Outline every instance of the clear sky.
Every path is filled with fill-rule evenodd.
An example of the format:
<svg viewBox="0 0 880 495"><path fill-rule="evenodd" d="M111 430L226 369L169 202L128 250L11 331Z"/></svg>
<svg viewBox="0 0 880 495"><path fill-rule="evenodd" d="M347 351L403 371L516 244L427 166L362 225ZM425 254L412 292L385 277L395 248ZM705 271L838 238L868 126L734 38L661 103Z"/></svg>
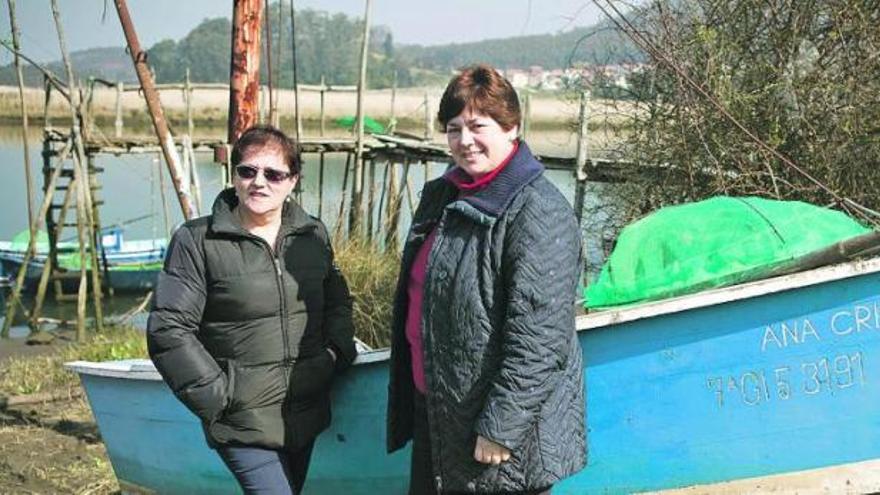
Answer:
<svg viewBox="0 0 880 495"><path fill-rule="evenodd" d="M387 25L391 30L397 43L428 45L465 42L530 34L554 33L597 22L601 15L590 0L372 0L372 23ZM184 36L203 19L220 16L231 17L233 0L128 0L128 5L142 46L149 47L159 40L169 38L177 40ZM58 0L69 49L73 51L92 47L125 45L113 0ZM41 61L60 59L49 0L16 0L17 19L22 33L22 46L25 53ZM365 0L294 0L297 9L311 8L361 17L364 13ZM9 14L7 0L0 0L0 36L10 40ZM0 56L0 64L7 64L12 58L4 49Z"/></svg>

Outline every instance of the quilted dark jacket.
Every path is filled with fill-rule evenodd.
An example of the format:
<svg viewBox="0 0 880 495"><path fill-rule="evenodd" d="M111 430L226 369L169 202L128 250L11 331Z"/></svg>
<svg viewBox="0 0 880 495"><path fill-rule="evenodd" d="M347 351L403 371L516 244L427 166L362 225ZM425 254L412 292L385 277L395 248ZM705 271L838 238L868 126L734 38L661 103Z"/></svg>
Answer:
<svg viewBox="0 0 880 495"><path fill-rule="evenodd" d="M238 203L232 188L219 194L210 216L188 221L174 233L157 286L148 323L147 339L151 358L175 395L202 420L209 445L238 444L270 448L299 447L328 426L330 420L329 389L333 375L349 366L355 357L352 318L352 302L345 280L336 268L325 227L293 202L285 204L275 251L262 239L243 230L231 209ZM335 364L327 348L332 348L338 357Z"/></svg>
<svg viewBox="0 0 880 495"><path fill-rule="evenodd" d="M428 261L422 319L428 410L435 483L439 490L476 493L520 491L545 487L582 469L586 462L585 407L582 354L575 332L575 297L582 264L580 230L569 203L543 175L543 168L523 142L512 160L486 188L470 196L459 197L457 188L442 177L426 184L405 246L394 308L388 416L388 450L395 451L412 438L413 388L410 353L405 333L408 273L419 247L435 226L437 234ZM512 450L512 458L499 466L484 465L472 459L477 433Z"/></svg>

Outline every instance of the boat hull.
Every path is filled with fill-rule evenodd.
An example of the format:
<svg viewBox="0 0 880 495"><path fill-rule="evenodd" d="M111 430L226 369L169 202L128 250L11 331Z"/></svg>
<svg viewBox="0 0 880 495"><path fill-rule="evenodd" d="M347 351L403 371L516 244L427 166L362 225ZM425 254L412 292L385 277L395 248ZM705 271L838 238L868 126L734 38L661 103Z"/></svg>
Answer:
<svg viewBox="0 0 880 495"><path fill-rule="evenodd" d="M700 485L852 463L880 457L880 260L823 269L614 312L605 312L580 318L578 324L585 364L589 463L584 470L554 487L553 494L626 493ZM209 493L234 490L236 485L214 452L206 447L197 419L181 406L153 371L95 376L104 364L72 364L80 373L117 476L127 486L139 486L163 493ZM335 385L333 424L318 439L305 492L314 494L406 494L409 451L385 455L385 407L387 390L387 352L377 351L359 357L359 363Z"/></svg>
<svg viewBox="0 0 880 495"><path fill-rule="evenodd" d="M109 278L105 275L103 283L109 283L109 287L118 292L129 293L143 293L155 287L160 270L160 266L151 267L142 269L119 269L111 264ZM36 292L44 263L38 260L29 262L25 275L23 290L28 293ZM21 260L0 257L0 268L8 279L13 283L21 266ZM79 284L79 271L75 272L67 272L72 276L61 279L62 290L66 292L75 292Z"/></svg>

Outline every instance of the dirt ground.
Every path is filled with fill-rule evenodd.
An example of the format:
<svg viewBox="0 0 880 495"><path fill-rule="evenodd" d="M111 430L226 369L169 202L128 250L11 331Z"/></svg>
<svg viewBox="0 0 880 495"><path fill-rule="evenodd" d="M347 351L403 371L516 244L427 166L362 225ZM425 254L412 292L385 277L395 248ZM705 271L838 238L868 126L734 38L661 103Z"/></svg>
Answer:
<svg viewBox="0 0 880 495"><path fill-rule="evenodd" d="M119 489L93 417L85 397L72 399L20 405L6 408L0 407L0 494L104 494L119 493ZM0 342L0 371L9 356L31 356L53 352L56 346L63 345L66 339L58 339L53 345L27 345L23 339L10 339Z"/></svg>
<svg viewBox="0 0 880 495"><path fill-rule="evenodd" d="M54 493L99 494L119 493L119 489L89 407L84 398L15 407L0 411L0 492L12 494L47 494Z"/></svg>

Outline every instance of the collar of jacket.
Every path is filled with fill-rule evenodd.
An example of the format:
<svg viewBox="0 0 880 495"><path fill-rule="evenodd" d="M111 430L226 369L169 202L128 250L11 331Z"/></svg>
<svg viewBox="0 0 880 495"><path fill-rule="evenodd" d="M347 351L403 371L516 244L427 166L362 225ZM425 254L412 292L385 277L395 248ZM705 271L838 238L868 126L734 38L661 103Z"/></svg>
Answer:
<svg viewBox="0 0 880 495"><path fill-rule="evenodd" d="M491 224L504 213L518 193L528 184L543 173L544 168L536 159L524 141L520 141L517 151L511 160L497 176L485 187L472 194L467 194L450 204L448 208L458 211L481 224ZM445 182L450 183L445 179L440 179Z"/></svg>
<svg viewBox="0 0 880 495"><path fill-rule="evenodd" d="M234 188L227 188L217 196L212 207L212 216L211 229L216 233L220 233L240 235L248 235L241 225L233 210L239 204ZM284 204L282 212L282 223L279 232L279 237L294 232L300 232L317 228L317 223L296 201L289 201Z"/></svg>

